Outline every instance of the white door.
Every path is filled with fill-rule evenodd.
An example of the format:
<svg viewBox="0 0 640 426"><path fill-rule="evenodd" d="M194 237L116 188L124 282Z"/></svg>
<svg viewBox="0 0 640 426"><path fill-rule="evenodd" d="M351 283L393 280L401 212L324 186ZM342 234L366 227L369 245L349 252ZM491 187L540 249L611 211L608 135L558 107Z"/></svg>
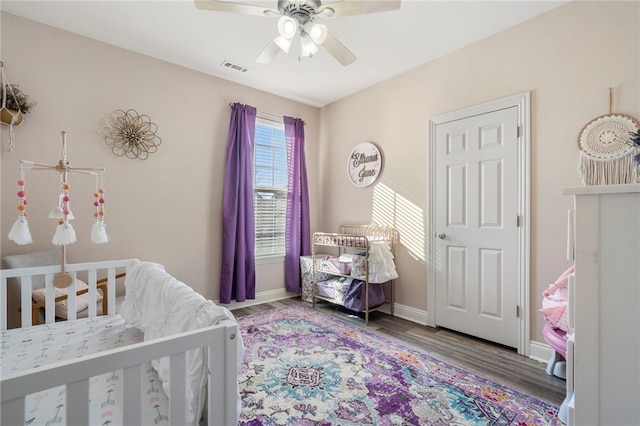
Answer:
<svg viewBox="0 0 640 426"><path fill-rule="evenodd" d="M436 325L448 328L513 347L518 347L518 146L518 109L515 106L439 124L435 128L435 233L435 309Z"/></svg>

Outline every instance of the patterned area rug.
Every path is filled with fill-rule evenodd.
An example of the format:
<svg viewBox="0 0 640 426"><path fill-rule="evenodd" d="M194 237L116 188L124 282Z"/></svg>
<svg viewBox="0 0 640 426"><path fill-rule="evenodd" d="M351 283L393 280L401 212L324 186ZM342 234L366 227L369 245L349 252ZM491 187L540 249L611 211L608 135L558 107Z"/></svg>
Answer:
<svg viewBox="0 0 640 426"><path fill-rule="evenodd" d="M246 348L240 376L240 392L242 400L241 425L539 425L562 425L556 416L557 407L462 369L438 360L418 351L304 306L296 305L238 318Z"/></svg>

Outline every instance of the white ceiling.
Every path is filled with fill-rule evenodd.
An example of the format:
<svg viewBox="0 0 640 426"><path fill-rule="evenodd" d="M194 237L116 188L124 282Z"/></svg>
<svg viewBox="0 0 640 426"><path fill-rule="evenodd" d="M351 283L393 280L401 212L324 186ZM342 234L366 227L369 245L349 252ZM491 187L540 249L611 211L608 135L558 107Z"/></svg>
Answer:
<svg viewBox="0 0 640 426"><path fill-rule="evenodd" d="M192 0L100 1L96 0L62 1L1 0L0 7L3 11L147 55L313 106L321 107L477 41L560 6L568 1L521 0L503 1L451 1L403 0L399 10L372 14L317 21L326 24L329 31L358 57L357 62L344 67L322 49L310 59L298 60L299 44L294 43L288 55L281 53L269 64L258 64L253 61L270 40L277 35L277 18L234 14L196 9ZM243 2L275 9L277 0L248 0ZM249 69L244 73L221 66L225 60Z"/></svg>

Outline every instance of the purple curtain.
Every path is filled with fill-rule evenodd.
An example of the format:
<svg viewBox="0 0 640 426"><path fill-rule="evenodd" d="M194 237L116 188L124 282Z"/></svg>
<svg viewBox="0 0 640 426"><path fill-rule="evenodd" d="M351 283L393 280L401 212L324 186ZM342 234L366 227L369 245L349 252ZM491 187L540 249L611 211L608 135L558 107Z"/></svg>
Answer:
<svg viewBox="0 0 640 426"><path fill-rule="evenodd" d="M255 299L255 234L253 192L253 165L256 113L256 109L250 106L234 103L232 109L228 138L224 183L221 280L220 287L220 303L230 303L232 299L240 302L250 299Z"/></svg>
<svg viewBox="0 0 640 426"><path fill-rule="evenodd" d="M285 249L285 287L287 292L298 292L301 284L300 271L300 256L311 254L310 233L309 199L304 144L304 122L300 119L285 116L284 120L287 149L289 178L286 211Z"/></svg>

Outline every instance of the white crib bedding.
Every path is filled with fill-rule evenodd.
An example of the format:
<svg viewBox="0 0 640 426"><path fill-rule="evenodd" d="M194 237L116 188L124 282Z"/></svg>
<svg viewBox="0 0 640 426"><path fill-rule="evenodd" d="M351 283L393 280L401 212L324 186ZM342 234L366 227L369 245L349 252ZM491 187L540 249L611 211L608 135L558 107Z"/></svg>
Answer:
<svg viewBox="0 0 640 426"><path fill-rule="evenodd" d="M143 341L143 332L127 322L119 315L110 315L9 330L1 332L0 365L3 378L20 371L86 355ZM90 381L90 413L91 425L118 424L122 423L122 370L94 377ZM65 387L61 386L27 396L25 400L25 425L65 425ZM142 416L144 424L157 425L169 425L167 414L169 403L156 372L149 363L142 368L147 373L142 388Z"/></svg>

